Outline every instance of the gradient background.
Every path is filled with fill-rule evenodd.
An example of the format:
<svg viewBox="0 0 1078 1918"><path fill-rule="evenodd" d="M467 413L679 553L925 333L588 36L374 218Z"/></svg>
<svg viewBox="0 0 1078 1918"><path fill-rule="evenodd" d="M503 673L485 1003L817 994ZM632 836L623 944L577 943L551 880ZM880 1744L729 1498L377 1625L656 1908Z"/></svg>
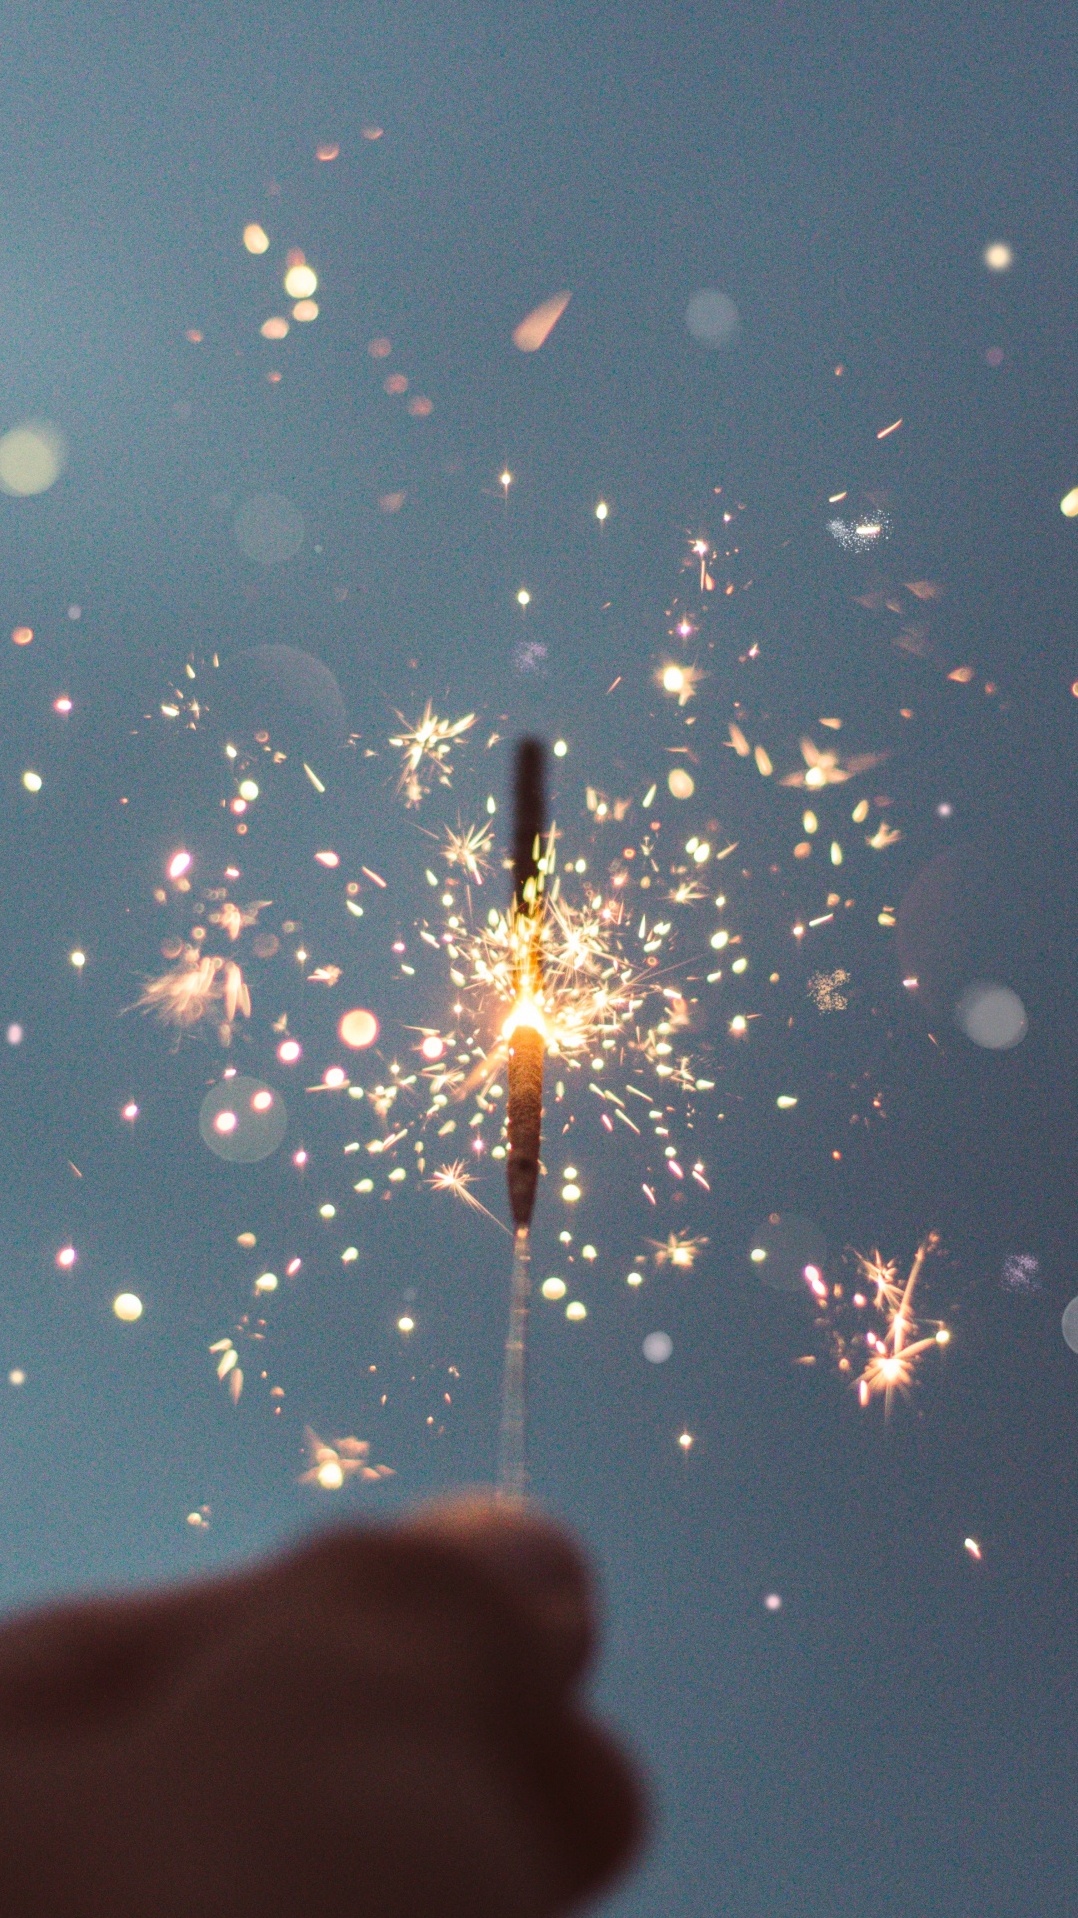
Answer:
<svg viewBox="0 0 1078 1918"><path fill-rule="evenodd" d="M1030 1037L1010 1055L928 1045L869 923L844 954L896 1034L883 1063L833 1024L798 1042L797 1071L886 1080L888 1114L835 1169L812 1125L743 1127L709 1203L707 1258L662 1296L675 1357L661 1369L639 1359L652 1305L625 1297L576 1336L536 1319L535 1487L586 1537L603 1570L610 1621L598 1691L651 1766L662 1816L650 1860L608 1909L671 1918L1061 1914L1075 1907L1077 1362L1059 1339L1059 1311L1078 1286L1074 1225L1074 616L1078 530L1057 508L1078 477L1075 405L1076 48L1060 7L820 6L18 5L0 30L0 428L41 415L64 427L71 464L47 496L0 502L0 631L31 623L34 645L0 653L0 1017L22 1021L27 1039L0 1056L0 1361L29 1375L0 1401L0 1595L5 1603L222 1566L314 1523L320 1508L295 1485L301 1423L363 1435L398 1472L378 1509L491 1473L505 1273L495 1235L446 1205L372 1222L354 1287L319 1251L287 1162L240 1171L206 1161L192 1119L216 1056L119 1017L156 953L147 899L169 847L222 835L211 747L136 730L192 653L277 641L309 646L337 672L355 731L383 747L392 707L435 703L584 738L597 785L630 774L684 545L723 485L749 504L761 591L742 619L763 645L769 710L795 736L804 710L919 716L888 779L903 818L893 898L947 845L970 845L991 883L973 938L1026 1000ZM942 1230L957 1304L952 1352L892 1424L860 1416L832 1376L791 1368L790 1330L747 1273L744 1248L772 1206L810 1212L830 1240L908 1254L929 1223ZM881 637L851 602L862 581L825 536L826 495L844 484L888 503L896 575L946 582L936 640L1003 690L969 697ZM237 1310L236 1232L251 1223L268 1249L303 1239L310 1285L277 1334L290 1412L227 1403L205 1354ZM248 849L281 900L298 897L326 822L373 866L410 859L415 825L344 779L320 814L298 786ZM257 491L287 493L307 520L301 555L272 570L245 562L230 535L234 506ZM279 301L280 244L300 244L321 271L322 318L271 349L256 328ZM736 346L708 354L685 331L685 302L699 286L723 287L743 316ZM366 341L383 333L435 413L419 422L386 398ZM530 305L564 285L574 301L542 353L517 355L508 334ZM370 940L359 998L386 1015L396 990L387 951ZM454 1419L437 1445L423 1424L448 1360L463 1371ZM545 675L517 670L519 583L535 592L526 635L547 647ZM1030 1301L999 1287L1004 1258L1035 1255L1045 1287ZM108 1302L128 1285L148 1304L139 1327L118 1328ZM263 221L277 250L257 263L238 244L247 220ZM414 1292L421 1338L405 1355L392 1324ZM1013 272L986 273L981 250L994 237L1014 244ZM616 672L630 687L618 730L602 702ZM395 1382L384 1414L356 1356ZM77 702L66 731L48 709L59 690ZM193 1536L184 1514L207 1501L213 1529ZM56 1272L55 1247L79 1246L77 1275ZM18 783L27 763L46 774L37 803ZM507 513L495 479L505 461L518 478ZM600 493L614 508L600 546L592 511ZM134 1130L115 1117L132 1093L144 1110Z"/></svg>

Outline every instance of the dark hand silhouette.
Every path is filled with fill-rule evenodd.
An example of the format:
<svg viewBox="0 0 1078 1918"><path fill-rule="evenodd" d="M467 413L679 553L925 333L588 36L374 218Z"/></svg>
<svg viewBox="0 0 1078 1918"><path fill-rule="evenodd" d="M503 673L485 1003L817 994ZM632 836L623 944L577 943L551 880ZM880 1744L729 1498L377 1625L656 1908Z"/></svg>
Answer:
<svg viewBox="0 0 1078 1918"><path fill-rule="evenodd" d="M0 1911L14 1918L404 1918L548 1918L600 1889L637 1849L643 1827L641 1792L624 1757L575 1699L595 1630L588 1577L577 1551L558 1527L531 1512L476 1498L431 1508L397 1527L334 1534L254 1570L158 1595L66 1605L31 1615L0 1630Z"/></svg>

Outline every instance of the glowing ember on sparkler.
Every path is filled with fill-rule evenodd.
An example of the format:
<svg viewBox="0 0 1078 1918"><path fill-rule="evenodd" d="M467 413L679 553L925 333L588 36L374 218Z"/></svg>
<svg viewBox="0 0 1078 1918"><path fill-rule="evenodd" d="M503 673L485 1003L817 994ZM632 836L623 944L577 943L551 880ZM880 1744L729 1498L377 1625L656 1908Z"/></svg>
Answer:
<svg viewBox="0 0 1078 1918"><path fill-rule="evenodd" d="M513 963L513 1004L504 1034L508 1044L507 1179L514 1238L509 1330L504 1365L499 1489L503 1497L519 1499L525 1495L527 1479L525 1448L527 1319L530 1299L530 1231L540 1164L543 1066L547 1031L541 1010L543 982L541 936L543 908L544 758L540 742L527 738L517 747L513 854L514 894L512 917Z"/></svg>

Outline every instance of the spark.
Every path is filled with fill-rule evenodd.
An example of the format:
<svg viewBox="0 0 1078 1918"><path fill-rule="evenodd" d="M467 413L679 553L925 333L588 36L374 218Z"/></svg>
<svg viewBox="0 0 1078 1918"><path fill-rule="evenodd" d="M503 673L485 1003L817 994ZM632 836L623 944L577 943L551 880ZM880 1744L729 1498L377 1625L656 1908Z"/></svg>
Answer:
<svg viewBox="0 0 1078 1918"><path fill-rule="evenodd" d="M541 348L566 310L571 298L570 291L561 291L546 299L530 311L513 330L512 337L514 345L522 352L533 353Z"/></svg>
<svg viewBox="0 0 1078 1918"><path fill-rule="evenodd" d="M307 1427L303 1436L309 1467L299 1478L300 1484L316 1484L326 1490L339 1490L348 1478L357 1476L366 1482L376 1482L395 1475L391 1467L370 1464L370 1443L349 1436L329 1442L322 1440L312 1428Z"/></svg>
<svg viewBox="0 0 1078 1918"><path fill-rule="evenodd" d="M459 820L456 831L448 826L443 827L444 839L442 855L448 865L460 867L470 879L480 885L491 868L490 854L493 842L493 829L489 824L461 827Z"/></svg>
<svg viewBox="0 0 1078 1918"><path fill-rule="evenodd" d="M882 1334L871 1329L860 1335L869 1357L855 1382L861 1406L867 1406L875 1395L884 1397L885 1414L890 1415L896 1391L907 1395L914 1382L920 1361L926 1352L946 1342L938 1335L947 1328L937 1327L925 1335L913 1314L914 1295L927 1258L939 1243L939 1234L930 1231L919 1245L906 1279L899 1282L895 1262L884 1263L877 1251L870 1259L856 1253L861 1280L875 1287L875 1308L884 1321Z"/></svg>
<svg viewBox="0 0 1078 1918"><path fill-rule="evenodd" d="M209 915L209 923L222 927L232 941L238 939L244 929L257 926L260 913L268 909L272 902L267 900L253 902L244 908L227 901ZM185 856L190 864L189 855Z"/></svg>
<svg viewBox="0 0 1078 1918"><path fill-rule="evenodd" d="M474 1176L467 1168L465 1160L459 1159L451 1163L447 1163L436 1168L426 1182L432 1191L449 1193L466 1205L490 1219L504 1231L509 1230L475 1195L470 1189L474 1181Z"/></svg>
<svg viewBox="0 0 1078 1918"><path fill-rule="evenodd" d="M816 790L829 785L842 783L882 763L888 755L882 753L857 755L844 760L834 751L820 751L809 737L801 739L801 750L806 769L787 774L780 781L781 786Z"/></svg>
<svg viewBox="0 0 1078 1918"><path fill-rule="evenodd" d="M251 997L240 967L236 962L213 954L200 954L194 946L186 946L177 965L158 977L147 979L134 1008L154 1014L162 1024L185 1030L197 1026L221 1005L226 1021L220 1029L223 1042L238 1014L251 1018Z"/></svg>
<svg viewBox="0 0 1078 1918"><path fill-rule="evenodd" d="M816 972L807 980L807 991L821 1013L827 1013L847 1010L849 1002L848 995L841 989L849 985L851 975L843 968L837 968L832 973Z"/></svg>
<svg viewBox="0 0 1078 1918"><path fill-rule="evenodd" d="M693 1236L672 1231L665 1240L649 1240L656 1265L661 1267L668 1264L677 1269L686 1270L692 1268L701 1250L709 1242L706 1236Z"/></svg>
<svg viewBox="0 0 1078 1918"><path fill-rule="evenodd" d="M886 514L878 513L853 520L836 517L828 521L826 529L842 550L855 553L867 552L883 544L890 535L891 524Z"/></svg>
<svg viewBox="0 0 1078 1918"><path fill-rule="evenodd" d="M655 676L656 682L668 696L676 698L680 709L695 697L696 691L705 676L698 668L669 661L659 668Z"/></svg>
<svg viewBox="0 0 1078 1918"><path fill-rule="evenodd" d="M403 793L407 806L418 806L436 782L446 787L450 785L453 771L451 753L455 743L463 739L475 722L476 715L472 713L454 721L438 717L428 699L422 716L411 728L398 712L404 730L388 742L402 754L402 768L397 790Z"/></svg>

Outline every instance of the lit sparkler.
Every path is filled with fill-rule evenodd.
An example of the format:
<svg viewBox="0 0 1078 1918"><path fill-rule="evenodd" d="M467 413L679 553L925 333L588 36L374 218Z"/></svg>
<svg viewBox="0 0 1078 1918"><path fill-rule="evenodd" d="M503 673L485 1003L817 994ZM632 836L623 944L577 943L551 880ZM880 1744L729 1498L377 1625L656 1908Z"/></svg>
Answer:
<svg viewBox="0 0 1078 1918"><path fill-rule="evenodd" d="M503 1498L521 1499L526 1492L526 1341L530 1291L530 1230L540 1165L543 1066L547 1032L542 1010L543 986L542 928L545 866L541 851L544 831L543 749L538 741L525 739L518 748L515 776L513 941L513 1003L505 1034L508 1044L507 1179L514 1238L509 1328L504 1365L499 1488Z"/></svg>

